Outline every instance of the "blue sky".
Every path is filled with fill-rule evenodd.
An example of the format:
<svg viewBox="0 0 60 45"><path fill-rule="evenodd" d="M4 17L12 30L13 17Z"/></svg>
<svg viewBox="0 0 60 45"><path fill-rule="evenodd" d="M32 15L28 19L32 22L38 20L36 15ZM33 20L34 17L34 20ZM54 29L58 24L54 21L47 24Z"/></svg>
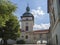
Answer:
<svg viewBox="0 0 60 45"><path fill-rule="evenodd" d="M37 30L48 29L50 25L49 18L49 16L47 12L47 0L9 0L14 4L16 4L17 8L14 14L18 17L18 20L22 19L19 17L23 15L22 14L26 11L27 4L29 4L30 10L30 11L34 16L34 27L33 25L34 29L32 30Z"/></svg>

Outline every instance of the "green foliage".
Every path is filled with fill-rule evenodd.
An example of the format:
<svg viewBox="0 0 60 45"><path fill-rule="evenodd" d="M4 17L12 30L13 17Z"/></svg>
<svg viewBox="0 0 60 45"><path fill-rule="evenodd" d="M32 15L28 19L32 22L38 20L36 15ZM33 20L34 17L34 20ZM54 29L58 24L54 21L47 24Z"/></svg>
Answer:
<svg viewBox="0 0 60 45"><path fill-rule="evenodd" d="M9 20L9 15L0 15L0 27L5 26L5 22Z"/></svg>
<svg viewBox="0 0 60 45"><path fill-rule="evenodd" d="M19 21L18 21L16 16L12 15L11 15L9 20L6 22L6 27L5 25L4 30L7 30L4 32L8 35L7 39L11 38L9 39L15 39L19 36L21 36L19 34L20 32L19 31L20 29ZM6 35L5 34L5 36L6 36ZM19 32L19 33L18 33L18 32Z"/></svg>
<svg viewBox="0 0 60 45"><path fill-rule="evenodd" d="M4 0L0 0L0 27L3 26L5 26L5 22L9 20L9 16L12 15L10 14L16 10L16 6L11 3L11 2L7 0L8 1Z"/></svg>
<svg viewBox="0 0 60 45"><path fill-rule="evenodd" d="M1 36L4 40L11 39L15 39L20 36L20 27L19 22L17 18L17 17L12 14L16 9L16 6L11 3L10 1L6 0L0 0L0 38ZM4 29L4 33L3 31Z"/></svg>
<svg viewBox="0 0 60 45"><path fill-rule="evenodd" d="M16 6L14 5L9 1L0 0L0 14L9 14L16 10Z"/></svg>

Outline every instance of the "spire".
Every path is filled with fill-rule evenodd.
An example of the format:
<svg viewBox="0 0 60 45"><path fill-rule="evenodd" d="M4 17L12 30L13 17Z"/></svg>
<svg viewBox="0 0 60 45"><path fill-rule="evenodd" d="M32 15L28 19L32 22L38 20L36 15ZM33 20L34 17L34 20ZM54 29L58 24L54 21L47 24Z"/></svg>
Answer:
<svg viewBox="0 0 60 45"><path fill-rule="evenodd" d="M29 4L27 4L26 11L29 12L30 11Z"/></svg>

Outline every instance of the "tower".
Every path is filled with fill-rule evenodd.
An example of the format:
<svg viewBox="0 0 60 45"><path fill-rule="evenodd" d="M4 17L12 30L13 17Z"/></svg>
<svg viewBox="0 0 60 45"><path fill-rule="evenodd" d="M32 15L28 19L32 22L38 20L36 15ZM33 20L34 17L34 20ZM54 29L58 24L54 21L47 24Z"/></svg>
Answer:
<svg viewBox="0 0 60 45"><path fill-rule="evenodd" d="M22 30L21 35L22 40L23 39L28 43L30 43L32 39L32 35L30 35L32 31L33 32L34 19L34 16L30 13L30 9L28 5L26 8L26 12L21 16L21 32Z"/></svg>
<svg viewBox="0 0 60 45"><path fill-rule="evenodd" d="M21 16L21 22L22 30L27 31L32 31L33 30L34 20L34 16L30 13L30 9L28 5L26 8L26 12Z"/></svg>

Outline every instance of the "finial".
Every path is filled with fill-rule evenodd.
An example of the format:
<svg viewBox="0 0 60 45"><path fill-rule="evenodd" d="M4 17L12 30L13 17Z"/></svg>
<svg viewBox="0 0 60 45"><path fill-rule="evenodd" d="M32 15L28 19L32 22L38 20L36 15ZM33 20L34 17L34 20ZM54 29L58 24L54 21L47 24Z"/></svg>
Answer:
<svg viewBox="0 0 60 45"><path fill-rule="evenodd" d="M28 2L27 5L26 11L29 12L30 10Z"/></svg>

